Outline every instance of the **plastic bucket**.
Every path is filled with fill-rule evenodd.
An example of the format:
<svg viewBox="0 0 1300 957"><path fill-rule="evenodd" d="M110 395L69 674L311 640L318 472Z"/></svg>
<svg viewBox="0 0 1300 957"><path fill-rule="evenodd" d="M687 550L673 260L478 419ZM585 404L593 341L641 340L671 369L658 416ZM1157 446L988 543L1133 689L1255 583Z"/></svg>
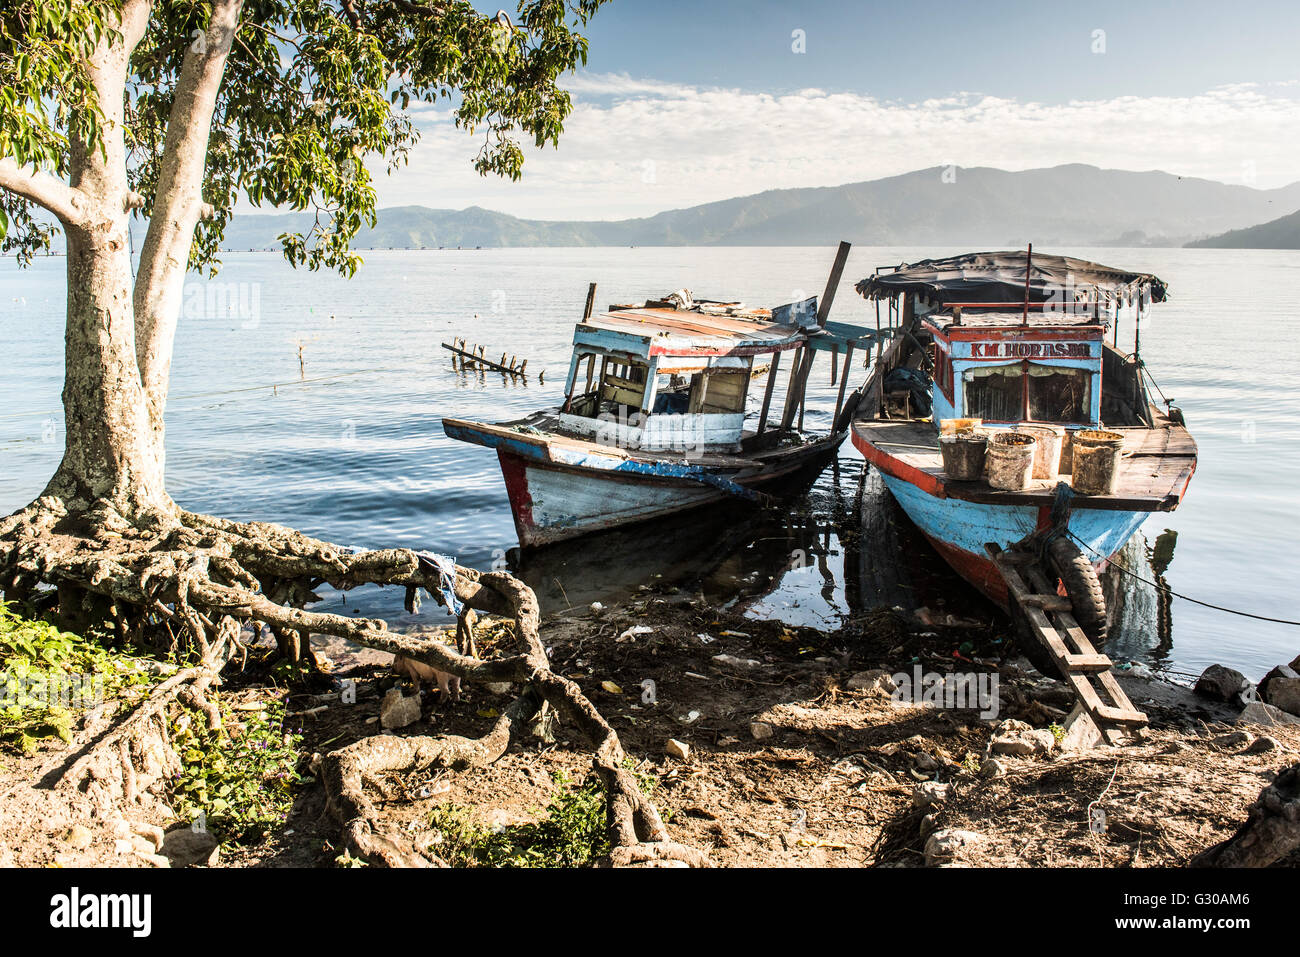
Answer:
<svg viewBox="0 0 1300 957"><path fill-rule="evenodd" d="M1060 463L1065 429L1059 426L1040 424L1023 424L1016 427L1017 431L1031 435L1039 442L1035 454L1032 478L1055 480L1060 470Z"/></svg>
<svg viewBox="0 0 1300 957"><path fill-rule="evenodd" d="M957 481L977 481L983 477L985 467L988 436L971 432L965 432L959 434L941 435L939 441L944 471L948 478Z"/></svg>
<svg viewBox="0 0 1300 957"><path fill-rule="evenodd" d="M981 418L951 418L940 420L940 435L951 435L969 432L973 431L981 426L983 421Z"/></svg>
<svg viewBox="0 0 1300 957"><path fill-rule="evenodd" d="M1023 490L1029 486L1038 442L1034 436L1016 431L1001 431L989 436L986 458L988 482L994 488L1011 491Z"/></svg>
<svg viewBox="0 0 1300 957"><path fill-rule="evenodd" d="M1072 441L1073 451L1071 489L1085 495L1109 495L1115 492L1124 440L1123 434L1102 430L1084 430L1074 433Z"/></svg>

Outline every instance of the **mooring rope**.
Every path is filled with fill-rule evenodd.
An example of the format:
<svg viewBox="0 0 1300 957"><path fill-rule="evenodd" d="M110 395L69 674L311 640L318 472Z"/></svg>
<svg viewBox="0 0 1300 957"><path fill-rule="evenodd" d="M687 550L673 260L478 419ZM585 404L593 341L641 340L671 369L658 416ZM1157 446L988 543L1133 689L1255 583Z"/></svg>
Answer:
<svg viewBox="0 0 1300 957"><path fill-rule="evenodd" d="M1293 626L1300 626L1300 621L1283 619L1251 613L1203 601L1174 591L1166 585L1148 580L1129 569L1121 563L1111 558L1108 562L1135 579L1151 586L1160 591L1201 606L1228 613L1257 620ZM1072 532L1068 532L1070 538L1097 557L1103 559L1107 559Z"/></svg>

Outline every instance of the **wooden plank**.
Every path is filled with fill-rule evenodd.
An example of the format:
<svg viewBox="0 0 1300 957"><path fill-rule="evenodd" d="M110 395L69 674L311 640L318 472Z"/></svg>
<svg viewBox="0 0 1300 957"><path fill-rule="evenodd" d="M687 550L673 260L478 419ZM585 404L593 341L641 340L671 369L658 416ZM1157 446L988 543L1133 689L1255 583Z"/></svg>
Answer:
<svg viewBox="0 0 1300 957"><path fill-rule="evenodd" d="M767 373L768 377L757 430L760 435L765 429L767 422L782 353L777 351L773 356L771 365Z"/></svg>
<svg viewBox="0 0 1300 957"><path fill-rule="evenodd" d="M597 286L597 282L591 282L589 285L583 316L583 321L589 320L593 314L595 297Z"/></svg>
<svg viewBox="0 0 1300 957"><path fill-rule="evenodd" d="M1098 653L1093 655L1075 654L1067 654L1064 661L1067 668L1072 671L1091 673L1109 672L1113 665L1111 659L1106 655Z"/></svg>

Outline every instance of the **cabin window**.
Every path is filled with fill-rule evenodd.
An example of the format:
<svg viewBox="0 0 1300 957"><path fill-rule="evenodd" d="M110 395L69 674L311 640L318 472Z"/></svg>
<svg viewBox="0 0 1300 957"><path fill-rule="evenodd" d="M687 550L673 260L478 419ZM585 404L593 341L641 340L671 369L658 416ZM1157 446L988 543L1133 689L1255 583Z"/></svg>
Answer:
<svg viewBox="0 0 1300 957"><path fill-rule="evenodd" d="M1011 365L985 366L967 370L963 373L964 393L964 415L994 421L1022 421L1026 420L1071 423L1086 423L1091 421L1091 400L1092 372L1085 369L1042 365L1027 362Z"/></svg>
<svg viewBox="0 0 1300 957"><path fill-rule="evenodd" d="M600 399L602 403L612 403L616 406L626 406L639 409L644 399L647 381L647 366L635 363L625 364L609 362L606 366L600 389Z"/></svg>
<svg viewBox="0 0 1300 957"><path fill-rule="evenodd" d="M1090 370L1030 364L1028 370L1028 389L1029 419L1039 421L1081 423L1089 422L1091 418L1091 386L1092 374Z"/></svg>
<svg viewBox="0 0 1300 957"><path fill-rule="evenodd" d="M1023 369L1020 362L1012 365L984 366L966 370L962 374L964 398L964 415L992 421L1016 421L1021 420L1024 400L1023 389Z"/></svg>
<svg viewBox="0 0 1300 957"><path fill-rule="evenodd" d="M744 413L749 374L748 369L711 369L692 376L687 410L693 414Z"/></svg>

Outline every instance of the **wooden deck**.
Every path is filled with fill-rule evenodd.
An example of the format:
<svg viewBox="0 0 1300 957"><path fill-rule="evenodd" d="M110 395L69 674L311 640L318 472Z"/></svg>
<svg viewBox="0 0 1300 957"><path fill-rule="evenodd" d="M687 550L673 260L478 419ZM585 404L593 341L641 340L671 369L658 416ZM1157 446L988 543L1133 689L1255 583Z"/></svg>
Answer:
<svg viewBox="0 0 1300 957"><path fill-rule="evenodd" d="M984 482L958 482L949 480L944 473L937 435L931 422L911 420L859 419L852 424L855 436L867 459L887 473L904 479L939 497L951 497L984 504L1025 505L1050 505L1057 481L1069 481L1066 473L1053 480L1035 480L1026 491L995 490ZM1113 428L1125 436L1124 452L1115 494L1104 496L1075 496L1074 507L1145 511L1172 511L1181 502L1197 462L1197 445L1185 427L1173 424L1161 416L1157 428Z"/></svg>

